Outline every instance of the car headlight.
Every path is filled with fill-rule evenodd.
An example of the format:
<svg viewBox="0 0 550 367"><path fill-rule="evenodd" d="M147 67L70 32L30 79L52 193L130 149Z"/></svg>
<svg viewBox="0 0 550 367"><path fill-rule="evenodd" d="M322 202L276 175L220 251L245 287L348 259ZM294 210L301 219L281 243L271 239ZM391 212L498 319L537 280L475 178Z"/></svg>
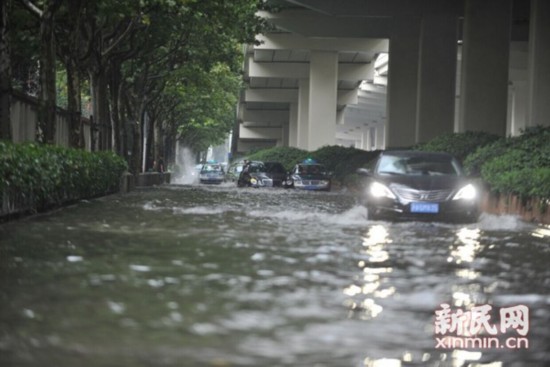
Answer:
<svg viewBox="0 0 550 367"><path fill-rule="evenodd" d="M378 182L374 182L370 185L369 190L371 195L376 198L386 197L392 199L396 199L396 197L391 191L388 187Z"/></svg>
<svg viewBox="0 0 550 367"><path fill-rule="evenodd" d="M467 185L461 188L456 194L453 198L453 200L457 200L462 199L467 200L471 200L475 199L477 195L477 191L475 187L471 184L467 184Z"/></svg>
<svg viewBox="0 0 550 367"><path fill-rule="evenodd" d="M250 181L250 183L255 185L255 183L256 185L258 181L254 178L251 178Z"/></svg>

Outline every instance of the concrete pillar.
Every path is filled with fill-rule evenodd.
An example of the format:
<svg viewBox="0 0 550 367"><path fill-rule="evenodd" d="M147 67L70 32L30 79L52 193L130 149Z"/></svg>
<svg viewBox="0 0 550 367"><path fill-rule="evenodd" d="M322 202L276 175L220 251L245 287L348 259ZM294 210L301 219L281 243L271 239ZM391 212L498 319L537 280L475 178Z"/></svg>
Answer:
<svg viewBox="0 0 550 367"><path fill-rule="evenodd" d="M512 0L466 0L462 55L461 91L460 106L459 131L483 131L503 136L506 132L509 56L512 4Z"/></svg>
<svg viewBox="0 0 550 367"><path fill-rule="evenodd" d="M386 132L383 124L382 126L378 126L375 128L374 143L371 148L371 149L375 150L380 149L386 149L385 141L385 136ZM372 130L371 133L373 133Z"/></svg>
<svg viewBox="0 0 550 367"><path fill-rule="evenodd" d="M282 128L282 146L287 147L289 147L289 122L284 122L282 125L281 130Z"/></svg>
<svg viewBox="0 0 550 367"><path fill-rule="evenodd" d="M325 145L335 145L336 121L337 97L338 67L338 53L333 51L311 51L310 56L309 102L309 133L307 149L313 151Z"/></svg>
<svg viewBox="0 0 550 367"><path fill-rule="evenodd" d="M507 128L507 135L515 136L520 135L522 129L525 129L526 125L526 121L527 95L527 82L523 81L516 81L511 88L512 98L511 110L510 117L510 124Z"/></svg>
<svg viewBox="0 0 550 367"><path fill-rule="evenodd" d="M421 23L418 93L416 128L416 142L426 142L440 135L453 132L454 126L455 90L458 28L458 20L455 14L425 14Z"/></svg>
<svg viewBox="0 0 550 367"><path fill-rule="evenodd" d="M367 150L371 149L370 148L369 145L370 139L369 130L368 130L361 132L361 142L360 149Z"/></svg>
<svg viewBox="0 0 550 367"><path fill-rule="evenodd" d="M307 149L309 142L309 81L306 79L300 79L299 84L298 109L297 139L298 147L302 149Z"/></svg>
<svg viewBox="0 0 550 367"><path fill-rule="evenodd" d="M530 28L529 39L529 60L528 69L529 91L527 116L528 126L543 125L550 126L550 19L550 1L546 0L531 0Z"/></svg>
<svg viewBox="0 0 550 367"><path fill-rule="evenodd" d="M419 40L420 22L418 18L410 17L396 17L393 21L389 50L389 65L387 99L387 117L385 137L385 146L389 148L412 146L415 142L416 131L418 66L419 54Z"/></svg>
<svg viewBox="0 0 550 367"><path fill-rule="evenodd" d="M289 110L289 126L288 139L288 143L290 147L298 147L298 103L291 103Z"/></svg>

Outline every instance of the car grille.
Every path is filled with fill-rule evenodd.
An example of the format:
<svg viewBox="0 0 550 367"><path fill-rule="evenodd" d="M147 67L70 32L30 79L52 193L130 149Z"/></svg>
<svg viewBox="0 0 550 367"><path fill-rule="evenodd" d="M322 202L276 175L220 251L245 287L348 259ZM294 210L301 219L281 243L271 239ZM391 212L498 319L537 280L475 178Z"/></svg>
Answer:
<svg viewBox="0 0 550 367"><path fill-rule="evenodd" d="M273 185L273 180L269 179L265 179L265 177L262 181L264 186L268 187L272 187Z"/></svg>
<svg viewBox="0 0 550 367"><path fill-rule="evenodd" d="M317 186L321 183L320 182L319 180L304 180L302 181L303 185L308 185Z"/></svg>
<svg viewBox="0 0 550 367"><path fill-rule="evenodd" d="M409 188L407 187L393 186L391 187L397 196L404 200L411 201L431 201L435 202L444 201L448 200L452 192L451 190L418 190Z"/></svg>

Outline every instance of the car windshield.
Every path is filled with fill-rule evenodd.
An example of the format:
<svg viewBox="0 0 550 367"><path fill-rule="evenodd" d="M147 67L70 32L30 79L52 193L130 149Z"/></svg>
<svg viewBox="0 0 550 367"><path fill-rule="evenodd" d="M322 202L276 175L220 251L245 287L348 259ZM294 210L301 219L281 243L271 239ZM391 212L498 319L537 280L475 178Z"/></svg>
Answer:
<svg viewBox="0 0 550 367"><path fill-rule="evenodd" d="M260 163L253 163L252 165L251 163L248 169L248 172L251 173L265 172L266 170L264 165Z"/></svg>
<svg viewBox="0 0 550 367"><path fill-rule="evenodd" d="M299 174L310 175L321 174L325 172L325 167L321 165L315 164L311 165L298 165L298 172Z"/></svg>
<svg viewBox="0 0 550 367"><path fill-rule="evenodd" d="M415 176L418 175L461 175L462 171L457 161L451 157L442 155L395 156L393 155L385 155L380 158L377 170L378 174Z"/></svg>
<svg viewBox="0 0 550 367"><path fill-rule="evenodd" d="M204 165L202 169L202 172L215 172L220 171L222 170L221 165Z"/></svg>

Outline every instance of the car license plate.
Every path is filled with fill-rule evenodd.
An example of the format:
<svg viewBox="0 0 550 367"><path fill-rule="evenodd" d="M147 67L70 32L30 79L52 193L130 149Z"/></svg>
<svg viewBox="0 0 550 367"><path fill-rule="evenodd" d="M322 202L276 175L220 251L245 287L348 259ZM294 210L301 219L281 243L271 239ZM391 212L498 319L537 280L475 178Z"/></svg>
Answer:
<svg viewBox="0 0 550 367"><path fill-rule="evenodd" d="M410 209L411 213L438 213L439 211L439 204L437 203L432 203L413 202L411 205Z"/></svg>

